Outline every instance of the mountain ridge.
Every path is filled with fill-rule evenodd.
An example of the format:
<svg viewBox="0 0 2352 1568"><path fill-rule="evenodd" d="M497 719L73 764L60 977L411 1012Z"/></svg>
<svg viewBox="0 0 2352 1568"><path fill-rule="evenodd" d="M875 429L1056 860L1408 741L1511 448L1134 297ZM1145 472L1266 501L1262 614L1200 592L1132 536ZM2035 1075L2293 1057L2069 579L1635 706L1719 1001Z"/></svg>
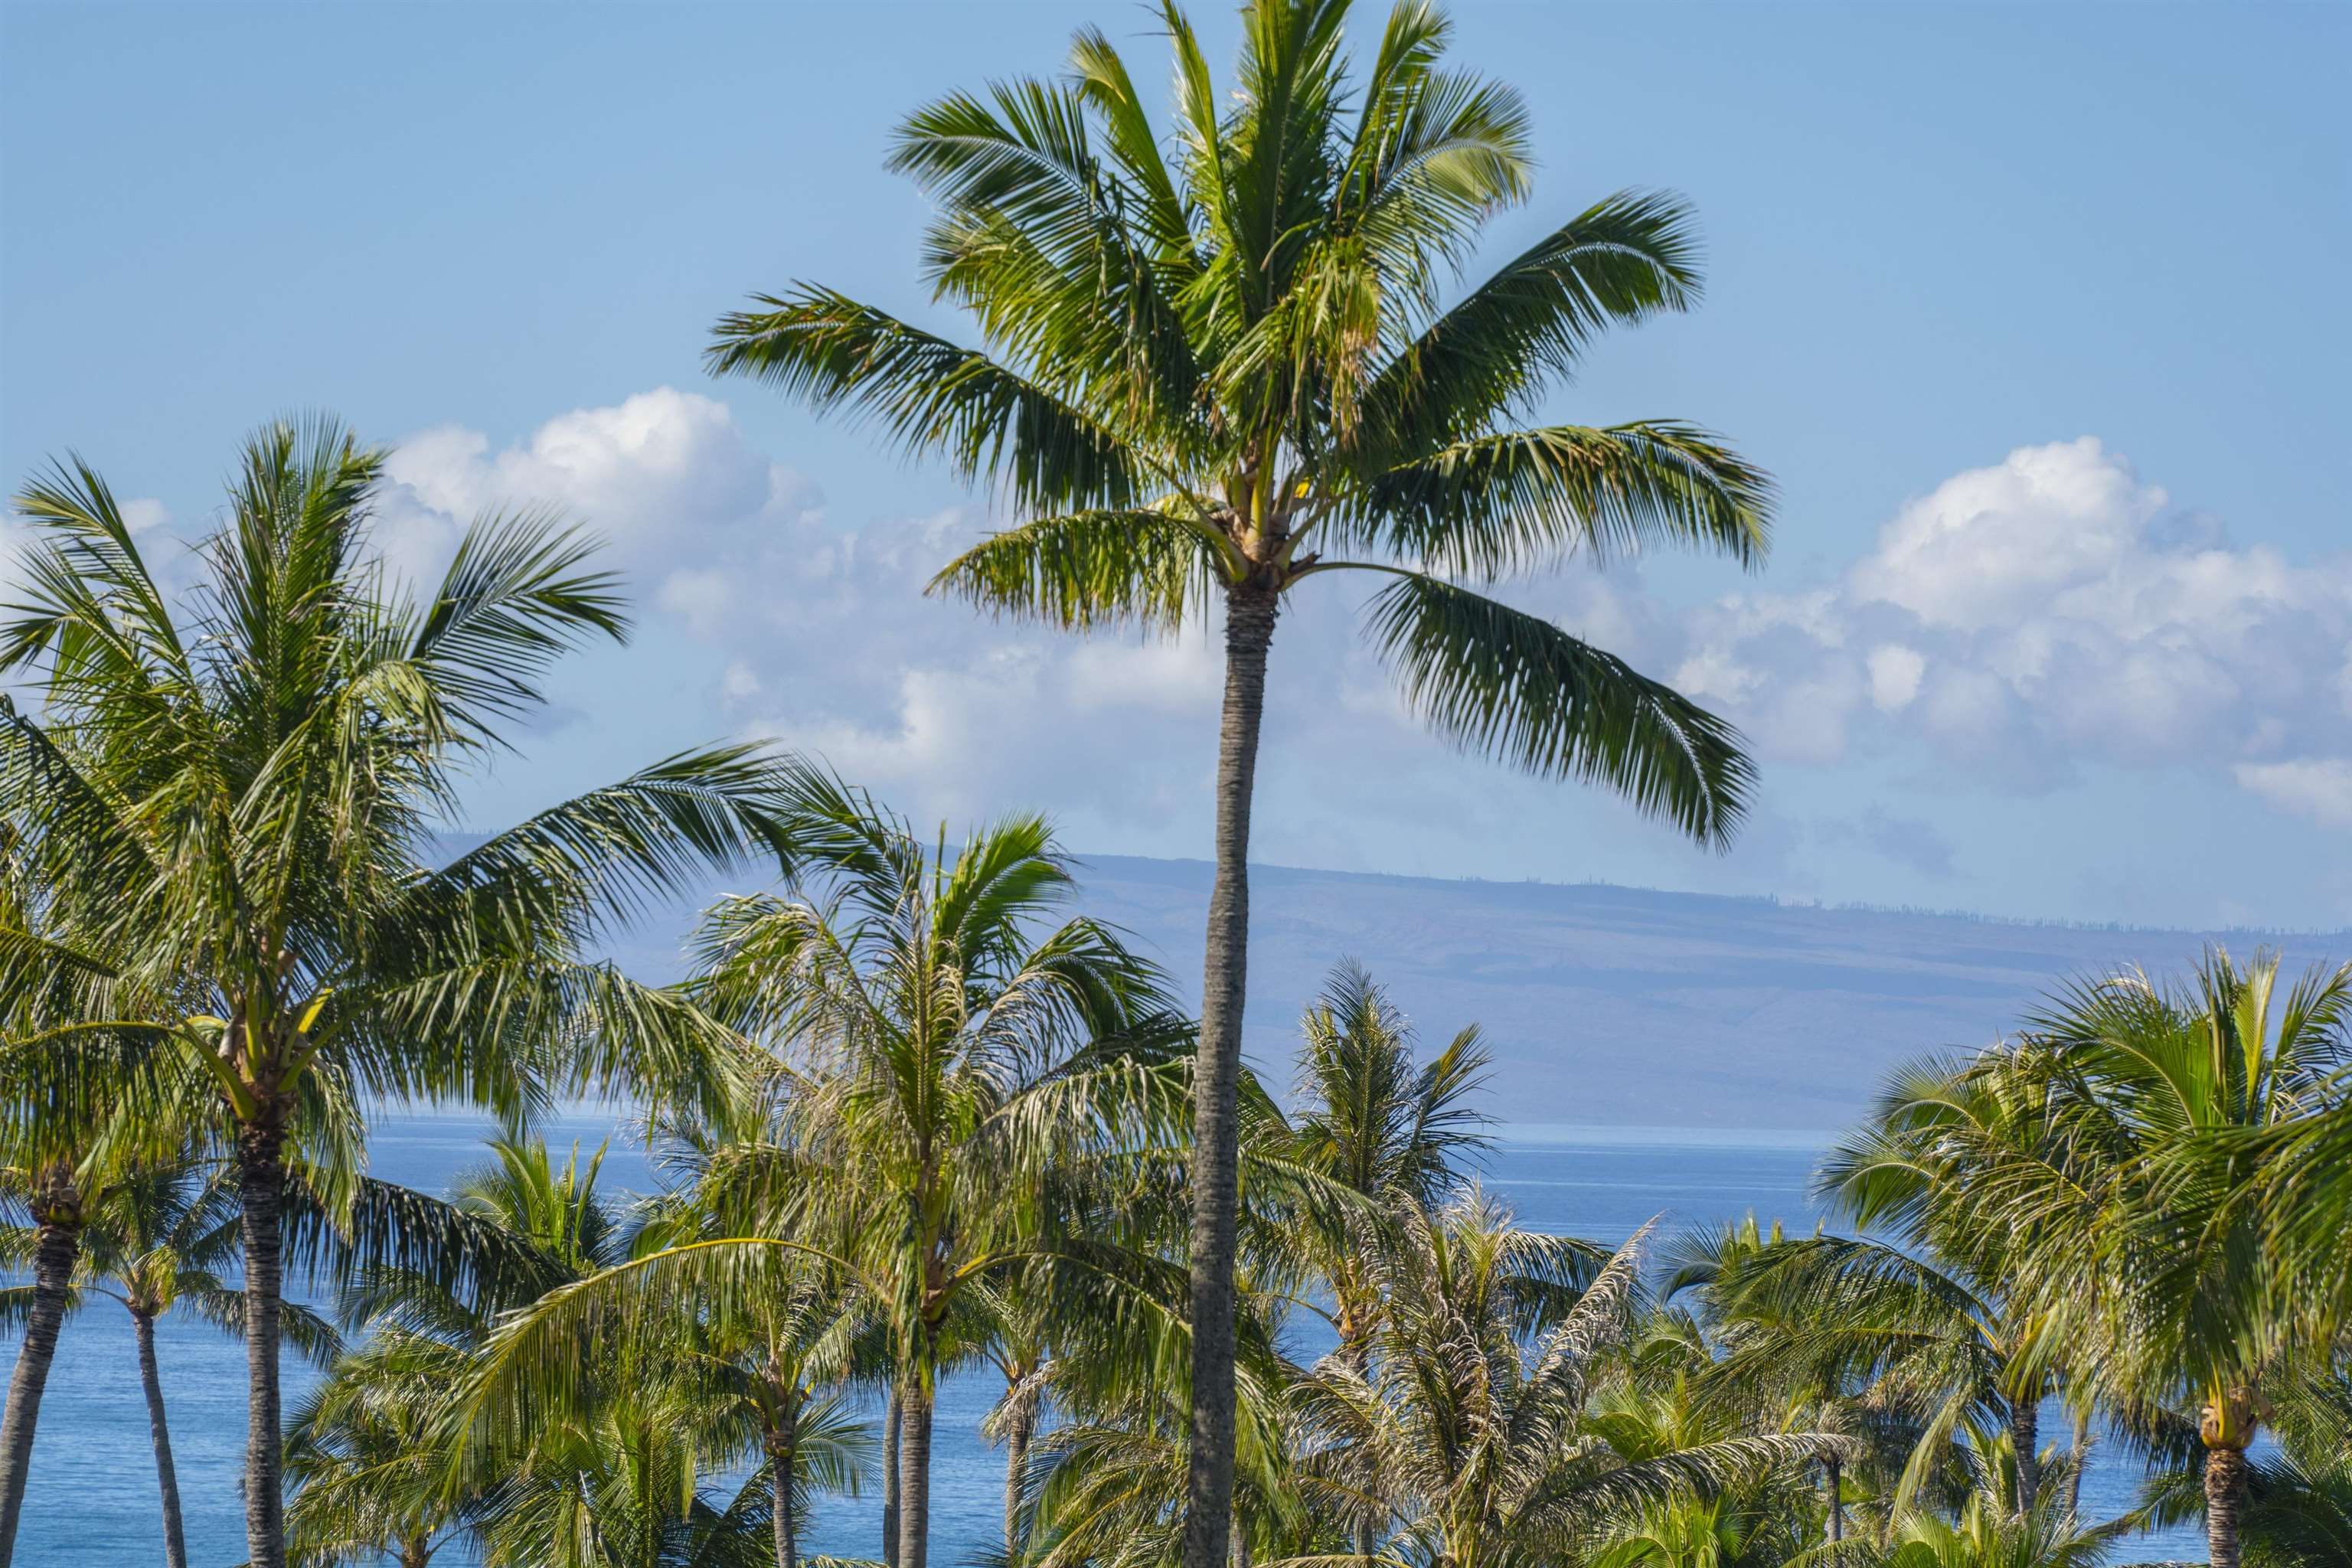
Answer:
<svg viewBox="0 0 2352 1568"><path fill-rule="evenodd" d="M1249 998L1244 1049L1278 1090L1286 1089L1301 1014L1343 956L1363 963L1434 1048L1465 1023L1479 1023L1496 1059L1486 1108L1505 1123L1795 1131L1844 1127L1862 1112L1891 1068L1925 1055L1979 1047L2014 1028L2039 1001L2068 980L2137 963L2157 977L2177 973L2210 943L2280 948L2290 968L2352 957L2352 932L2101 926L1580 883L1456 879L1253 864ZM1196 1003L1211 862L1073 853L1079 887L1069 907L1128 930L1164 965L1187 1005ZM703 897L656 912L614 952L632 972L664 979L677 973L677 945Z"/></svg>

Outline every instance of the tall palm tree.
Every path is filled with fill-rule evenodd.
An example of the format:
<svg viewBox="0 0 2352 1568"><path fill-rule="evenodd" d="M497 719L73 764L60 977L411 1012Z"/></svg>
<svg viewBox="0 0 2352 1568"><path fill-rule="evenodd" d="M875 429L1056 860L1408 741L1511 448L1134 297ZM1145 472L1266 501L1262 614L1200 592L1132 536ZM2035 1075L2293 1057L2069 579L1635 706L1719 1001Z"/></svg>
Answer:
<svg viewBox="0 0 2352 1568"><path fill-rule="evenodd" d="M1245 979L1251 805L1269 650L1281 606L1311 576L1373 574L1365 625L1412 706L1441 734L1544 776L1600 783L1706 845L1724 844L1741 817L1753 775L1732 729L1712 714L1554 624L1482 595L1476 586L1518 573L1675 542L1761 561L1772 504L1767 478L1703 430L1675 421L1523 426L1606 327L1690 307L1699 289L1691 211L1672 195L1626 192L1598 202L1447 302L1487 220L1530 194L1528 114L1515 91L1441 64L1450 26L1430 0L1399 0L1358 76L1340 44L1350 0L1252 0L1244 6L1237 89L1219 96L1192 26L1174 0L1160 0L1176 66L1171 158L1125 61L1098 29L1077 34L1064 79L1021 79L941 100L904 121L891 161L940 201L923 259L938 297L969 310L985 350L961 345L832 289L803 282L719 321L708 357L714 372L758 376L818 408L876 421L897 444L1001 485L1020 522L949 563L932 585L989 609L1076 629L1119 623L1169 634L1223 612L1225 659L1196 1104L1191 1568L1223 1568L1231 1479L1238 1080Z"/></svg>
<svg viewBox="0 0 2352 1568"><path fill-rule="evenodd" d="M0 1568L10 1564L28 1476L39 1412L61 1327L74 1307L74 1279L79 1260L83 1225L83 1180L77 1163L68 1158L46 1159L16 1183L33 1224L27 1230L31 1246L16 1247L8 1262L29 1272L30 1283L8 1289L4 1303L6 1325L22 1335L0 1426Z"/></svg>
<svg viewBox="0 0 2352 1568"><path fill-rule="evenodd" d="M940 1372L982 1336L976 1300L984 1285L1017 1272L1035 1285L1076 1269L1072 1291L1103 1289L1123 1264L1105 1234L1118 1219L1099 1186L1131 1187L1180 1147L1170 1102L1181 1089L1181 1035L1157 971L1105 926L1083 917L1039 929L1076 884L1043 819L1015 816L982 826L956 851L933 851L904 822L820 770L794 763L781 792L801 857L784 896L727 899L709 911L698 942L697 996L709 1011L775 1051L764 1095L721 1131L700 1190L710 1230L607 1271L567 1294L571 1321L749 1317L761 1299L813 1262L841 1270L884 1319L893 1338L899 1413L898 1568L926 1568L932 1408ZM559 1395L562 1368L531 1353L520 1321L497 1345L473 1402L481 1410Z"/></svg>
<svg viewBox="0 0 2352 1568"><path fill-rule="evenodd" d="M589 568L590 542L538 515L485 517L467 531L445 575L419 599L388 578L367 540L384 456L325 420L265 426L244 447L223 526L198 548L194 585L176 601L152 572L106 481L79 460L25 488L16 506L39 531L0 644L0 667L38 689L45 720L0 711L0 813L40 867L72 957L49 966L81 992L83 1018L15 1044L18 1085L4 1113L18 1122L107 1107L205 1107L237 1177L250 1394L244 1509L254 1568L284 1568L278 1352L289 1155L325 1169L353 1163L371 1097L465 1099L512 1119L583 1081L628 1077L656 1093L690 1094L725 1076L728 1040L678 997L636 984L587 953L646 893L680 887L700 868L781 851L780 829L762 809L765 764L741 745L686 753L553 808L452 858L442 845L466 771L544 700L536 681L567 648L625 630L612 577Z"/></svg>
<svg viewBox="0 0 2352 1568"><path fill-rule="evenodd" d="M2006 1291L2026 1310L2068 1322L2093 1345L2083 1367L2095 1393L2125 1410L2183 1400L2199 1408L2210 1560L2219 1568L2238 1568L2248 1467L2268 1381L2314 1342L2321 1324L2315 1303L2298 1295L2292 1257L2277 1247L2263 1210L2272 1133L2326 1110L2352 1046L2352 967L2310 971L2281 996L2275 954L2242 966L2216 949L2183 984L2166 987L2137 973L2071 989L2034 1019L2017 1044L1987 1052L1964 1068L1960 1082L1905 1089L1885 1120L1902 1127L1906 1158L1932 1173L1939 1247L1991 1247Z"/></svg>

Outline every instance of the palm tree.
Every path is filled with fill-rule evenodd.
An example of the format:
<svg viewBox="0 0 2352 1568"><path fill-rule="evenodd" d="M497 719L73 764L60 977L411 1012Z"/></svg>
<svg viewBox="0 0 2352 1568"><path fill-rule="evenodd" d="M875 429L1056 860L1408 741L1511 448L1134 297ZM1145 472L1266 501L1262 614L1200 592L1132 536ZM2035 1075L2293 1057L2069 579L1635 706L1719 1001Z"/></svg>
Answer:
<svg viewBox="0 0 2352 1568"><path fill-rule="evenodd" d="M425 1568L441 1547L477 1519L483 1500L471 1494L453 1494L444 1482L440 1419L451 1388L462 1381L469 1364L463 1348L398 1326L385 1326L361 1349L339 1360L331 1375L295 1405L289 1423L286 1463L293 1490L287 1513L291 1560L310 1568L375 1563L389 1552L403 1568Z"/></svg>
<svg viewBox="0 0 2352 1568"><path fill-rule="evenodd" d="M1958 1440L1981 1454L2006 1435L2015 1457L2017 1510L2031 1513L2041 1498L2038 1406L2049 1384L2053 1348L2035 1320L2009 1310L1996 1292L1941 1266L1934 1256L1864 1238L1821 1236L1774 1241L1738 1255L1706 1287L1708 1316L1727 1352L1708 1380L1725 1388L1775 1387L1803 1396L1853 1401L1879 1414L1902 1413L1915 1435L1887 1507L1895 1517L1909 1512Z"/></svg>
<svg viewBox="0 0 2352 1568"><path fill-rule="evenodd" d="M507 1477L483 1528L485 1568L767 1568L772 1561L772 1484L763 1465L728 1490L702 1484L703 1475L727 1469L737 1435L732 1412L706 1399L708 1384L625 1358L609 1364L610 1378L601 1396L572 1418L551 1423L507 1459Z"/></svg>
<svg viewBox="0 0 2352 1568"><path fill-rule="evenodd" d="M1364 1201L1344 1205L1309 1204L1286 1238L1297 1258L1311 1267L1328 1302L1339 1355L1360 1373L1367 1364L1381 1303L1368 1229L1385 1224L1390 1208L1400 1204L1433 1211L1467 1179L1455 1159L1486 1150L1485 1117L1467 1103L1483 1085L1489 1059L1474 1024L1464 1028L1426 1065L1415 1063L1416 1037L1410 1022L1358 963L1345 960L1331 972L1318 1002L1303 1016L1297 1108L1282 1141L1284 1153L1304 1169ZM1359 1556L1370 1556L1369 1533L1359 1540Z"/></svg>
<svg viewBox="0 0 2352 1568"><path fill-rule="evenodd" d="M2005 1411L2017 1471L2017 1508L2029 1513L2042 1502L2040 1416L2042 1401L2067 1371L2091 1363L2083 1337L2092 1331L2074 1301L2063 1294L2038 1302L2020 1300L2011 1285L2035 1241L2032 1226L1979 1203L1968 1171L1954 1167L1955 1150L1973 1151L1965 1161L2032 1164L2054 1131L2046 1119L2047 1104L2020 1084L1974 1071L1970 1065L1932 1060L1909 1065L1892 1075L1874 1116L1830 1151L1817 1183L1820 1193L1862 1228L1883 1230L1906 1244L1907 1251L1831 1237L1813 1247L1790 1279L1766 1288L1788 1303L1844 1301L1864 1332L1843 1342L1869 1358L1873 1330L1892 1330L1898 1319L1915 1339L1880 1341L1882 1374L1914 1357L1909 1384L1920 1389L1918 1353L1946 1357L1948 1405L1929 1421L1922 1444L1941 1443L1964 1425L1980 1447L1990 1436L1960 1405L1973 1400L1986 1415ZM1907 1508L1920 1476L1917 1464L1907 1472L1895 1509ZM2086 1389L2069 1387L2080 1420ZM1837 1326L1824 1314L1811 1323L1835 1335ZM1830 1275L1808 1284L1802 1276L1824 1266Z"/></svg>
<svg viewBox="0 0 2352 1568"><path fill-rule="evenodd" d="M132 1325L160 1489L165 1554L170 1568L187 1568L181 1505L155 1343L155 1322L178 1304L234 1335L243 1333L242 1295L216 1271L234 1258L238 1237L234 1194L197 1162L136 1170L105 1186L82 1210L80 1257L73 1277L79 1305L101 1296L125 1308ZM331 1324L297 1303L285 1304L283 1323L289 1345L320 1365L331 1361L341 1346ZM38 1227L0 1234L0 1252L12 1261L38 1256Z"/></svg>
<svg viewBox="0 0 2352 1568"><path fill-rule="evenodd" d="M425 1562L461 1530L497 1548L518 1518L545 1525L550 1493L585 1488L578 1473L564 1480L563 1460L586 1464L593 1479L612 1468L575 1425L527 1435L469 1467L448 1443L454 1408L496 1323L628 1257L632 1235L599 1183L603 1151L583 1158L576 1148L559 1164L542 1142L502 1136L490 1141L488 1160L457 1177L446 1199L370 1183L352 1202L348 1239L329 1230L327 1205L303 1204L289 1238L304 1254L332 1248L341 1315L368 1336L299 1406L289 1439L289 1466L298 1487L288 1513L293 1556L302 1563L366 1563L389 1551L409 1564ZM567 1359L609 1384L613 1361L591 1347L569 1346ZM623 1500L630 1529L665 1527Z"/></svg>
<svg viewBox="0 0 2352 1568"><path fill-rule="evenodd" d="M1387 1301L1369 1372L1359 1373L1336 1356L1320 1363L1301 1391L1301 1418L1317 1436L1298 1463L1386 1537L1381 1562L1419 1568L1509 1568L1571 1558L1605 1521L1642 1508L1713 1492L1780 1466L1804 1462L1823 1439L1821 1434L1729 1436L1630 1458L1613 1448L1591 1422L1594 1397L1637 1337L1641 1235L1618 1250L1580 1291L1571 1282L1583 1268L1583 1250L1521 1229L1475 1189L1433 1217L1405 1210L1380 1275Z"/></svg>
<svg viewBox="0 0 2352 1568"><path fill-rule="evenodd" d="M1017 1272L1000 1284L990 1282L976 1292L984 1327L981 1352L1003 1377L1004 1391L983 1421L983 1435L1003 1445L1006 1456L1003 1505L1003 1552L1008 1565L1021 1563L1024 1551L1023 1522L1032 1444L1045 1417L1054 1373L1058 1331L1054 1293L1045 1279L1024 1279Z"/></svg>
<svg viewBox="0 0 2352 1568"><path fill-rule="evenodd" d="M680 1205L640 1233L632 1257L556 1289L509 1318L468 1375L464 1402L472 1426L495 1420L503 1438L484 1458L530 1448L538 1434L593 1421L619 1384L686 1383L692 1390L698 1441L721 1459L758 1456L776 1568L797 1568L809 1500L818 1490L854 1494L861 1489L873 1448L871 1429L856 1418L845 1389L859 1333L872 1310L837 1271L789 1257L781 1269L731 1277L734 1289L709 1291L691 1302L669 1292L680 1256L692 1257L702 1218Z"/></svg>
<svg viewBox="0 0 2352 1568"><path fill-rule="evenodd" d="M1319 1247L1318 1271L1330 1292L1341 1353L1361 1369L1380 1302L1363 1244L1362 1224L1399 1202L1433 1211L1469 1179L1456 1161L1486 1150L1486 1117L1468 1103L1483 1087L1490 1060L1474 1024L1462 1029L1426 1064L1415 1063L1417 1039L1410 1022L1360 966L1349 960L1335 967L1318 1003L1303 1017L1297 1104L1288 1128L1288 1155L1305 1169L1368 1202L1324 1211L1339 1226L1302 1226L1293 1239Z"/></svg>
<svg viewBox="0 0 2352 1568"><path fill-rule="evenodd" d="M2352 1561L2352 1372L2339 1363L2333 1367L2304 1366L2294 1369L2273 1387L2267 1421L2277 1441L2273 1452L2251 1459L2245 1524L2245 1560L2258 1568L2319 1568ZM2152 1476L2142 1512L2153 1524L2170 1525L2194 1517L2203 1505L2203 1479L2195 1464L2168 1465Z"/></svg>
<svg viewBox="0 0 2352 1568"><path fill-rule="evenodd" d="M2210 1559L2219 1568L2238 1568L2249 1460L2268 1381L2314 1342L2322 1323L2315 1302L2297 1297L2293 1257L2275 1246L2262 1207L2276 1132L2325 1110L2352 1041L2352 967L2309 973L2280 997L2277 958L2264 952L2242 969L2217 949L2186 984L2166 989L2139 973L2072 988L2035 1018L2019 1043L1984 1053L1953 1083L1903 1089L1884 1121L1900 1127L1907 1160L1932 1173L1938 1247L1989 1247L2007 1294L2025 1310L2067 1321L2091 1343L2083 1366L2094 1392L2125 1411L2184 1400L2199 1408Z"/></svg>
<svg viewBox="0 0 2352 1568"><path fill-rule="evenodd" d="M1804 1489L1790 1485L1792 1466L1782 1464L1703 1493L1690 1491L1644 1503L1628 1519L1609 1519L1595 1531L1590 1568L1780 1568L1822 1536L1823 1521ZM1595 1391L1582 1423L1585 1431L1627 1462L1659 1458L1738 1436L1761 1425L1756 1411L1712 1398L1707 1384L1722 1351L1696 1319L1669 1303L1643 1319L1620 1368ZM1846 1458L1847 1444L1824 1448L1834 1463Z"/></svg>
<svg viewBox="0 0 2352 1568"><path fill-rule="evenodd" d="M990 609L1078 630L1118 623L1170 635L1223 611L1225 659L1195 1114L1193 1447L1187 1568L1224 1568L1231 1470L1238 1085L1245 979L1251 803L1270 643L1286 595L1315 575L1370 573L1386 584L1367 605L1366 626L1412 707L1440 733L1541 775L1601 784L1705 844L1723 845L1743 815L1753 773L1728 725L1597 647L1475 590L1513 574L1672 542L1761 561L1772 502L1767 477L1702 430L1675 421L1522 427L1604 328L1690 307L1699 289L1690 209L1673 195L1624 192L1596 203L1450 302L1445 296L1491 216L1530 194L1528 110L1511 89L1442 67L1450 25L1429 0L1398 0L1359 80L1340 44L1350 0L1251 0L1243 8L1238 89L1222 99L1183 11L1161 0L1176 65L1171 159L1119 53L1097 29L1077 35L1066 79L1023 79L941 100L904 121L891 162L940 201L924 258L937 297L969 310L986 350L965 347L829 288L803 283L719 321L707 358L714 373L755 375L823 410L874 420L905 450L940 454L965 478L999 483L1021 521L948 564L932 585Z"/></svg>
<svg viewBox="0 0 2352 1568"><path fill-rule="evenodd" d="M53 890L16 825L0 818L0 1101L16 1109L0 1122L0 1186L32 1223L11 1234L9 1263L30 1280L0 1295L7 1324L22 1333L0 1428L0 1568L7 1568L13 1553L47 1381L61 1327L74 1307L89 1209L122 1169L123 1156L108 1134L108 1111L100 1106L64 1107L45 1095L19 1042L55 1028L92 1023L79 980L85 968L82 955L55 930ZM93 1057L121 1048L115 1035L94 1030L88 1047ZM14 711L11 699L0 695L0 722Z"/></svg>
<svg viewBox="0 0 2352 1568"><path fill-rule="evenodd" d="M611 577L588 569L589 542L539 515L483 518L421 602L387 578L367 539L383 456L327 421L268 426L246 444L224 525L198 549L196 584L176 606L147 565L106 481L79 460L26 487L16 504L40 532L0 642L0 665L39 690L46 721L0 712L0 813L43 871L56 927L74 952L48 968L79 991L83 1018L16 1042L18 1088L5 1113L16 1122L101 1105L180 1110L201 1102L233 1163L238 1192L250 1400L244 1507L254 1568L284 1568L278 1351L289 1155L327 1170L355 1160L371 1097L467 1099L512 1119L583 1081L627 1078L656 1093L689 1095L725 1076L727 1039L678 997L636 984L584 954L647 893L679 887L700 868L782 851L780 830L761 808L765 764L741 745L686 753L550 810L451 859L440 841L466 769L541 702L540 674L576 642L625 630Z"/></svg>
<svg viewBox="0 0 2352 1568"><path fill-rule="evenodd" d="M21 1331L20 1348L9 1386L4 1421L0 1421L0 1568L10 1563L30 1466L38 1415L60 1328L74 1306L73 1281L79 1258L83 1221L82 1185L76 1163L67 1158L45 1161L18 1184L32 1221L29 1247L15 1247L9 1263L20 1267L29 1261L30 1284L9 1289L0 1302L7 1328Z"/></svg>
<svg viewBox="0 0 2352 1568"><path fill-rule="evenodd" d="M840 1270L883 1318L893 1339L899 1422L898 1568L926 1568L933 1397L940 1370L980 1339L980 1292L1013 1275L1078 1294L1113 1289L1126 1260L1114 1244L1118 1216L1098 1188L1131 1186L1178 1148L1169 1101L1181 1088L1181 1038L1158 972L1100 923L1080 917L1038 931L1075 882L1043 819L1013 816L978 828L957 852L933 852L902 821L816 768L793 764L781 792L801 855L785 896L727 899L705 917L693 989L706 1008L775 1050L764 1102L751 1104L716 1141L699 1197L711 1221L707 1234L631 1260L566 1292L566 1322L746 1320L762 1299L812 1263ZM500 1336L473 1397L477 1411L559 1398L562 1368L536 1354L527 1320ZM1151 1308L1146 1294L1093 1304L1107 1312Z"/></svg>

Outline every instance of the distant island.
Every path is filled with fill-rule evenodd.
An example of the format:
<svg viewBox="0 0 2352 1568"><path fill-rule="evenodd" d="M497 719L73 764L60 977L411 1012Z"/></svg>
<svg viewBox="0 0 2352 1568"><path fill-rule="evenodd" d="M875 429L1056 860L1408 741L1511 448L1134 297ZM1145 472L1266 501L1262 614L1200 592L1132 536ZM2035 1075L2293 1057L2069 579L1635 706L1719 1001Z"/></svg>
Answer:
<svg viewBox="0 0 2352 1568"><path fill-rule="evenodd" d="M2138 928L1811 903L1580 883L1442 879L1255 866L1246 1051L1258 1068L1278 1078L1335 954L1360 961L1435 1044L1466 1023L1479 1023L1496 1058L1490 1108L1507 1123L1825 1132L1852 1123L1891 1067L1923 1055L1976 1049L2015 1027L2056 985L2126 965L2174 970L2212 943L2245 958L2263 946L2282 951L2289 972L2352 950L2352 930L2317 932ZM1079 853L1076 869L1087 910L1134 934L1196 1004L1208 862ZM681 971L676 941L705 898L647 912L614 955L642 979L668 980Z"/></svg>

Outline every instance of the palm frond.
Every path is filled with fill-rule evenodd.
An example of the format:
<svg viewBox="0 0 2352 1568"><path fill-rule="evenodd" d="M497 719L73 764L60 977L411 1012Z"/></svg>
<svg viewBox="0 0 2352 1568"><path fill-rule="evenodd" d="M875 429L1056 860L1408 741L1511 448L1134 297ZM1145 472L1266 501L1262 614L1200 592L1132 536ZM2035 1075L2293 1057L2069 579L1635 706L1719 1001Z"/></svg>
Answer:
<svg viewBox="0 0 2352 1568"><path fill-rule="evenodd" d="M1542 776L1577 778L1611 788L1646 815L1661 817L1709 847L1724 847L1746 813L1755 773L1730 725L1669 689L1545 621L1425 574L1402 574L1369 606L1368 637L1393 663L1408 704L1443 735Z"/></svg>

